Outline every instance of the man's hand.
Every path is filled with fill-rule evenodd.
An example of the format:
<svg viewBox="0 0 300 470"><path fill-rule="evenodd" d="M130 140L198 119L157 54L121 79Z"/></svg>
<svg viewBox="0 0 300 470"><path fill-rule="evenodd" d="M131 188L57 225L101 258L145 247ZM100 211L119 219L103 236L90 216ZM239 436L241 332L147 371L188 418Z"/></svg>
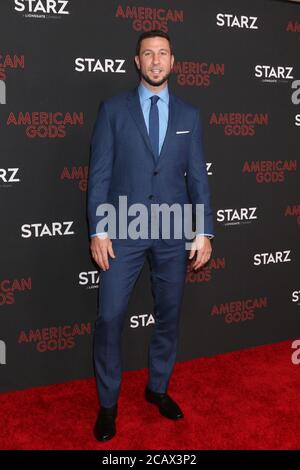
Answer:
<svg viewBox="0 0 300 470"><path fill-rule="evenodd" d="M108 235L102 235L100 236L96 236L91 238L90 248L91 250L92 256L95 261L100 267L104 271L108 270L109 266L108 255L115 259L115 256L112 245L112 242Z"/></svg>
<svg viewBox="0 0 300 470"><path fill-rule="evenodd" d="M210 258L212 252L212 248L210 240L207 236L199 235L197 235L195 239L194 239L192 243L190 252L189 259L192 259L196 252L196 258L192 264L192 269L196 270L200 268L202 266L207 263L207 262Z"/></svg>

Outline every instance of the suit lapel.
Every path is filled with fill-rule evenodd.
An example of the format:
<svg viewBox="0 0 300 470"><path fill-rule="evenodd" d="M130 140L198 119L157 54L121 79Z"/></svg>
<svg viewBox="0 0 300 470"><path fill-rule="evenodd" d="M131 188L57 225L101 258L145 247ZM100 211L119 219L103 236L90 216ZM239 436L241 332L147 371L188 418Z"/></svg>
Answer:
<svg viewBox="0 0 300 470"><path fill-rule="evenodd" d="M144 118L140 103L138 91L138 87L137 87L129 93L127 104L132 117L136 124L144 140L146 145L151 152L155 164L160 165L161 161L165 157L170 140L174 137L175 133L175 129L178 112L177 111L177 107L174 96L169 91L169 113L167 129L164 141L161 150L157 163L152 148L150 140Z"/></svg>
<svg viewBox="0 0 300 470"><path fill-rule="evenodd" d="M167 129L164 141L161 150L158 161L158 166L160 165L163 159L167 154L167 152L169 144L174 136L175 136L175 132L178 115L178 106L177 106L175 98L173 94L169 92L169 112Z"/></svg>
<svg viewBox="0 0 300 470"><path fill-rule="evenodd" d="M143 114L139 99L138 88L137 87L129 93L127 104L132 117L136 124L147 146L152 153L154 160L155 158L153 153L151 144L148 133Z"/></svg>

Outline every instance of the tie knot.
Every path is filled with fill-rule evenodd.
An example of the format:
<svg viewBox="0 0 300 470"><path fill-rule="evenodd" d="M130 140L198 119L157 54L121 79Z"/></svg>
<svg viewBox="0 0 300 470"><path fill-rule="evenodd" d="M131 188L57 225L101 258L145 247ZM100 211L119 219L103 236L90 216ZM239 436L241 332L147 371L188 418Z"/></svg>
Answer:
<svg viewBox="0 0 300 470"><path fill-rule="evenodd" d="M159 96L155 95L154 95L150 97L151 101L151 105L155 105L159 99Z"/></svg>

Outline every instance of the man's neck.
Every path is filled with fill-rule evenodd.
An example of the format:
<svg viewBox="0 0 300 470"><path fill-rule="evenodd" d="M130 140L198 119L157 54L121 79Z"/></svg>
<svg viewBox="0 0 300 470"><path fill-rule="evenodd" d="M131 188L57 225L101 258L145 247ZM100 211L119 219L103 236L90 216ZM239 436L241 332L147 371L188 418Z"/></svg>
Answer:
<svg viewBox="0 0 300 470"><path fill-rule="evenodd" d="M168 82L167 81L162 84L163 85L157 86L153 86L151 85L143 79L141 79L141 82L147 89L156 94L157 93L161 92L163 90L168 86Z"/></svg>

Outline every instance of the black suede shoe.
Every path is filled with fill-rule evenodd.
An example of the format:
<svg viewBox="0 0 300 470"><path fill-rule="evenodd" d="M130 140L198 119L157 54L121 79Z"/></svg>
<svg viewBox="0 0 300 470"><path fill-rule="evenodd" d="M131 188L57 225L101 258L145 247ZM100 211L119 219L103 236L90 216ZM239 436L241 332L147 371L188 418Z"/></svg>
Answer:
<svg viewBox="0 0 300 470"><path fill-rule="evenodd" d="M106 441L111 439L115 436L116 432L116 426L115 422L117 414L117 405L109 408L101 407L94 429L94 434L95 438L99 441Z"/></svg>
<svg viewBox="0 0 300 470"><path fill-rule="evenodd" d="M167 393L160 393L154 392L147 387L146 386L145 393L145 397L147 401L158 406L160 413L165 417L169 419L176 420L180 419L184 417L183 413L177 404L171 398Z"/></svg>

